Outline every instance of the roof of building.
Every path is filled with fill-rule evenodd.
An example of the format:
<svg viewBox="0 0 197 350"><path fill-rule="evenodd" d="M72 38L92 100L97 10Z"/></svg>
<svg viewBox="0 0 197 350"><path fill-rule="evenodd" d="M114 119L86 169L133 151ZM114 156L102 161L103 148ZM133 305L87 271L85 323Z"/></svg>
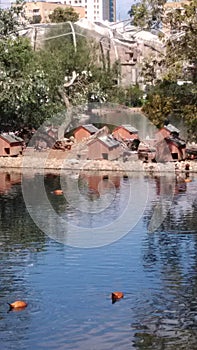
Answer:
<svg viewBox="0 0 197 350"><path fill-rule="evenodd" d="M138 130L129 124L123 124L125 125L121 125L124 129L132 133L138 133Z"/></svg>
<svg viewBox="0 0 197 350"><path fill-rule="evenodd" d="M169 137L165 139L168 143L170 142L174 144L179 148L185 148L186 146L186 142L183 140L179 138L171 137Z"/></svg>
<svg viewBox="0 0 197 350"><path fill-rule="evenodd" d="M13 133L1 133L0 136L1 137L5 140L11 144L14 143L19 142L23 142L23 139L17 136Z"/></svg>
<svg viewBox="0 0 197 350"><path fill-rule="evenodd" d="M98 140L99 140L103 143L109 148L119 147L118 146L120 145L119 141L115 140L112 135L106 135L108 136L103 136L98 138Z"/></svg>
<svg viewBox="0 0 197 350"><path fill-rule="evenodd" d="M168 124L164 126L164 128L171 132L181 133L180 132L180 130L176 128L176 127L171 124Z"/></svg>
<svg viewBox="0 0 197 350"><path fill-rule="evenodd" d="M92 134L98 131L99 129L92 124L84 124L86 125L82 125L78 127L75 131L79 129L81 126L83 128Z"/></svg>

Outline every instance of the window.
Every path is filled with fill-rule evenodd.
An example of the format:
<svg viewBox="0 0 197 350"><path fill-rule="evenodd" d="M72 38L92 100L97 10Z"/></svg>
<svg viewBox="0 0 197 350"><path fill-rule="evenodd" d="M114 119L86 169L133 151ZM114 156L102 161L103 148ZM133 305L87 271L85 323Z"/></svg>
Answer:
<svg viewBox="0 0 197 350"><path fill-rule="evenodd" d="M172 156L173 160L178 160L178 153L172 153Z"/></svg>
<svg viewBox="0 0 197 350"><path fill-rule="evenodd" d="M108 160L108 153L102 153L103 159Z"/></svg>

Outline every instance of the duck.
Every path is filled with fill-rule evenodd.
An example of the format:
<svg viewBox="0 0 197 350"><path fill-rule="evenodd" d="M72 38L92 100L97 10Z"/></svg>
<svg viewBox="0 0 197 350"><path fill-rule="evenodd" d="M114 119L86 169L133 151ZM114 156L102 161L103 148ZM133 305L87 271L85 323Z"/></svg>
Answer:
<svg viewBox="0 0 197 350"><path fill-rule="evenodd" d="M24 301L22 300L18 300L12 303L8 303L8 304L10 308L10 310L16 309L14 310L25 309L23 308L27 307L28 304Z"/></svg>
<svg viewBox="0 0 197 350"><path fill-rule="evenodd" d="M124 297L124 293L119 291L115 291L117 292L112 292L111 295L112 303L114 303L118 300L122 299Z"/></svg>

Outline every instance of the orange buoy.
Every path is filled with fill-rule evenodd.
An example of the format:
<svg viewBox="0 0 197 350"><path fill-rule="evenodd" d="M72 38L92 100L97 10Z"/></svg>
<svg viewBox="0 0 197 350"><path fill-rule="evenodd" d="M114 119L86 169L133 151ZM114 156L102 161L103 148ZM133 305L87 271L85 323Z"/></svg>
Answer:
<svg viewBox="0 0 197 350"><path fill-rule="evenodd" d="M10 310L15 309L15 310L18 309L25 309L23 308L27 307L27 303L24 301L20 300L20 301L18 300L10 304L8 302L9 307L10 305Z"/></svg>
<svg viewBox="0 0 197 350"><path fill-rule="evenodd" d="M185 181L186 183L191 182L192 182L192 180L188 178L186 178Z"/></svg>
<svg viewBox="0 0 197 350"><path fill-rule="evenodd" d="M63 191L60 189L56 189L58 190L54 190L53 193L56 195L63 195Z"/></svg>
<svg viewBox="0 0 197 350"><path fill-rule="evenodd" d="M124 296L123 292L115 291L117 292L112 292L111 295L112 303L114 303L118 300L122 299Z"/></svg>

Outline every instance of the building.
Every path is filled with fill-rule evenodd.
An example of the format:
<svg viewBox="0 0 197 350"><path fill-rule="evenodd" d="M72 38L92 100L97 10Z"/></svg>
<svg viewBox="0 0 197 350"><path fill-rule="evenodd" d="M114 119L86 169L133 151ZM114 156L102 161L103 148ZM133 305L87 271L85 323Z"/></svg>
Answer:
<svg viewBox="0 0 197 350"><path fill-rule="evenodd" d="M64 9L65 9L71 6L60 2L51 2L41 1L35 2L31 1L33 2L25 2L23 6L25 17L34 23L46 23L50 22L49 15L52 14L55 9L55 8L60 7ZM85 7L81 6L72 6L75 11L75 12L79 14L79 18L84 18L85 16Z"/></svg>
<svg viewBox="0 0 197 350"><path fill-rule="evenodd" d="M86 139L97 132L99 129L92 124L85 124L87 125L82 125L77 128L74 132L75 133L73 133L76 140L78 142L82 141L82 140Z"/></svg>
<svg viewBox="0 0 197 350"><path fill-rule="evenodd" d="M185 5L189 4L189 0L181 0L179 1L168 1L164 4L164 8L165 12L170 12L168 11L176 9L181 10L183 9L183 5Z"/></svg>
<svg viewBox="0 0 197 350"><path fill-rule="evenodd" d="M88 159L100 160L104 159L109 160L115 160L119 158L121 154L121 146L119 142L120 141L115 140L112 135L107 135L109 136L104 136L96 138L92 140L88 143Z"/></svg>
<svg viewBox="0 0 197 350"><path fill-rule="evenodd" d="M123 125L116 127L114 131L113 132L113 136L118 140L125 140L138 139L138 130L133 127L129 124L127 125Z"/></svg>
<svg viewBox="0 0 197 350"><path fill-rule="evenodd" d="M174 160L185 160L186 154L186 142L179 137L180 130L175 127L171 124L167 124L157 132L156 137L157 142L156 143L155 148L156 146L156 160L159 162L163 162Z"/></svg>
<svg viewBox="0 0 197 350"><path fill-rule="evenodd" d="M96 21L103 20L107 20L111 22L116 21L116 0L67 0L63 2L65 3L72 6L81 6L85 7L85 18L93 22Z"/></svg>
<svg viewBox="0 0 197 350"><path fill-rule="evenodd" d="M12 133L8 134L9 133L3 133L1 134L0 135L0 156L17 156L21 154L22 154L23 146L23 139L20 138L16 136Z"/></svg>
<svg viewBox="0 0 197 350"><path fill-rule="evenodd" d="M168 124L163 126L158 132L157 130L156 136L156 140L158 141L171 136L178 137L179 137L180 130L178 129L174 126L172 124L168 123Z"/></svg>
<svg viewBox="0 0 197 350"><path fill-rule="evenodd" d="M103 0L103 20L107 20L111 22L116 22L116 0Z"/></svg>

